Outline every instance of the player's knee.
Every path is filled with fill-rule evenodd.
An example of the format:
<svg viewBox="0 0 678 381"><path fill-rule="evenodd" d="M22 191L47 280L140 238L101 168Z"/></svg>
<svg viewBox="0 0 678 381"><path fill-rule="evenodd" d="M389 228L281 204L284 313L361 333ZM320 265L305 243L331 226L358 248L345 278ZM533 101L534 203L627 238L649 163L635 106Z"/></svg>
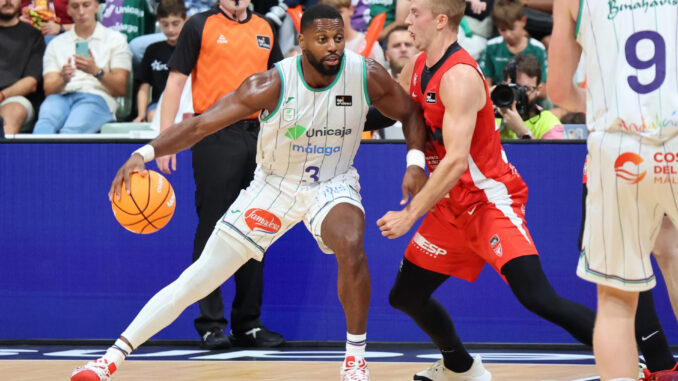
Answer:
<svg viewBox="0 0 678 381"><path fill-rule="evenodd" d="M391 290L389 294L389 304L394 308L409 314L409 313L418 309L423 305L423 298L418 297L410 292L412 290L408 290L404 287L399 287L397 283Z"/></svg>
<svg viewBox="0 0 678 381"><path fill-rule="evenodd" d="M355 260L364 259L363 242L363 236L362 232L355 229L346 229L346 230L335 235L335 239L332 239L330 246L338 256L345 256L347 260Z"/></svg>

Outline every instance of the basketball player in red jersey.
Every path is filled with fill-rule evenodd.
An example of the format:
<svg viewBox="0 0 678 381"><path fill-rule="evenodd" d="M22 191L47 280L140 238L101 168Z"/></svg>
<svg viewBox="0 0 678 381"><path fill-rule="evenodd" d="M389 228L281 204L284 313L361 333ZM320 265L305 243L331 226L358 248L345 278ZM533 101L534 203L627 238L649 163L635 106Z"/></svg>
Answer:
<svg viewBox="0 0 678 381"><path fill-rule="evenodd" d="M503 276L520 302L532 312L562 327L583 344L591 345L594 314L590 309L558 296L546 278L540 264L538 253L523 217L528 190L519 174L506 158L495 123L490 94L478 65L457 42L457 29L465 8L465 0L412 0L410 12L406 19L416 47L423 52L404 69L400 78L401 84L422 107L429 137L425 154L410 150L407 162L425 162L431 174L427 183L404 210L389 212L377 222L385 237L395 238L405 234L420 217L429 212L408 246L390 296L390 304L406 313L432 338L444 357L427 369L414 375L414 380L440 381L445 380L484 381L491 380L491 374L483 366L480 358L473 359L465 349L447 312L431 295L450 275L473 282L487 262Z"/></svg>

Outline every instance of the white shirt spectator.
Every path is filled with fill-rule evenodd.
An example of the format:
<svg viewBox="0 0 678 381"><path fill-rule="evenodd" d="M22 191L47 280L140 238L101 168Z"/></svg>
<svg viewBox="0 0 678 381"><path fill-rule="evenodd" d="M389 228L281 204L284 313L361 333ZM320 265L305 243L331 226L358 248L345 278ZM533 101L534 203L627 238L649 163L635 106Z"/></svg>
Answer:
<svg viewBox="0 0 678 381"><path fill-rule="evenodd" d="M349 41L345 41L345 48L354 52L359 53L362 51L366 44L365 38L365 34L359 32L358 35ZM378 41L375 42L368 57L374 60L383 66L387 67L385 58L383 50L380 45Z"/></svg>
<svg viewBox="0 0 678 381"><path fill-rule="evenodd" d="M83 39L76 35L74 28L54 38L47 47L43 60L43 75L53 72L60 73L63 66L67 64L69 58L74 66L73 54L75 54L75 41L86 41L97 65L105 71L109 71L114 68L124 69L130 72L132 64L131 60L132 56L127 43L126 37L120 33L105 27L97 22L94 32L89 38ZM112 114L116 113L118 104L99 80L93 76L77 69L72 78L66 85L63 93L80 92L95 94L101 96L106 102Z"/></svg>

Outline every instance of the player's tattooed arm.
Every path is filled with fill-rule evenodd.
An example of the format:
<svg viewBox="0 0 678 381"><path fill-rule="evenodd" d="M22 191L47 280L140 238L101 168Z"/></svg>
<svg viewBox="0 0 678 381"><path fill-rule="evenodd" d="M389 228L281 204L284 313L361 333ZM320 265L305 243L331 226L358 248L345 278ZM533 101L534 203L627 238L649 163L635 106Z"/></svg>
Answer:
<svg viewBox="0 0 678 381"><path fill-rule="evenodd" d="M235 90L223 96L213 106L200 116L188 119L173 125L162 133L150 143L154 148L156 157L179 152L192 146L208 135L247 117L263 109L273 111L278 103L281 87L281 81L277 69L274 68L265 72L255 74L249 77Z"/></svg>

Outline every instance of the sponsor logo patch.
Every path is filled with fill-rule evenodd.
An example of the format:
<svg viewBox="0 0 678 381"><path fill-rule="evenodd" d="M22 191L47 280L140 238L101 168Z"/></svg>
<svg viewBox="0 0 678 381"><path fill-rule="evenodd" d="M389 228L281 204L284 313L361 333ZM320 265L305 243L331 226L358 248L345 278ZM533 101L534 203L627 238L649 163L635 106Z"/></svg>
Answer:
<svg viewBox="0 0 678 381"><path fill-rule="evenodd" d="M257 43L260 48L267 49L271 49L271 45L270 38L269 36L258 35L256 37L257 39Z"/></svg>
<svg viewBox="0 0 678 381"><path fill-rule="evenodd" d="M298 125L294 126L296 127L292 127L288 128L288 130L285 134L285 136L292 140L295 140L302 136L306 130L306 128L302 126Z"/></svg>
<svg viewBox="0 0 678 381"><path fill-rule="evenodd" d="M335 99L335 105L338 106L344 106L342 107L352 106L352 96L348 95L337 95Z"/></svg>
<svg viewBox="0 0 678 381"><path fill-rule="evenodd" d="M446 255L448 251L430 242L418 232L413 236L412 242L422 251L434 258L437 258L438 255Z"/></svg>
<svg viewBox="0 0 678 381"><path fill-rule="evenodd" d="M283 111L283 120L288 122L294 120L295 118L295 109L291 108L284 108Z"/></svg>
<svg viewBox="0 0 678 381"><path fill-rule="evenodd" d="M499 257L503 256L502 244L501 246L499 235L495 234L490 238L489 242L490 246L495 254Z"/></svg>
<svg viewBox="0 0 678 381"><path fill-rule="evenodd" d="M259 231L270 234L277 233L281 227L281 220L275 215L267 210L256 208L246 210L244 217L247 225L253 231Z"/></svg>
<svg viewBox="0 0 678 381"><path fill-rule="evenodd" d="M426 95L426 103L429 104L436 104L437 102L437 96L435 92L427 92Z"/></svg>
<svg viewBox="0 0 678 381"><path fill-rule="evenodd" d="M643 180L646 174L646 171L640 172L637 168L634 172L623 168L626 163L631 163L636 166L638 166L644 161L641 157L635 153L629 152L625 152L620 155L615 161L614 167L615 169L616 177L620 178L624 180L631 184L636 184Z"/></svg>

